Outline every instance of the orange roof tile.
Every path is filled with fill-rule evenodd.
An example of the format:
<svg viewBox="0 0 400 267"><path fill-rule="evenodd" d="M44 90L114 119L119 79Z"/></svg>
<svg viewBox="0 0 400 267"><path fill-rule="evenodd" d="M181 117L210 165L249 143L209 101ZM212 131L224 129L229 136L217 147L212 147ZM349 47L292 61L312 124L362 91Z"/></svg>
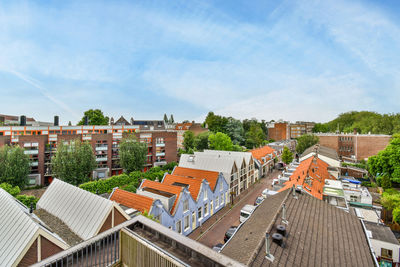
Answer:
<svg viewBox="0 0 400 267"><path fill-rule="evenodd" d="M265 163L262 158L267 156L275 152L275 149L272 148L266 145L267 146L260 147L262 148L257 148L250 151L252 154L253 158L257 159L259 162L264 163ZM270 159L269 157L268 160Z"/></svg>
<svg viewBox="0 0 400 267"><path fill-rule="evenodd" d="M190 193L195 201L197 201L198 196L201 186L203 180L198 178L191 178L180 176L168 174L164 177L163 183L162 181L163 184L180 186L181 183L183 188L186 184ZM180 184L175 184L175 183L179 183Z"/></svg>
<svg viewBox="0 0 400 267"><path fill-rule="evenodd" d="M111 200L123 205L129 208L132 208L137 210L141 212L144 212L145 210L149 212L153 203L153 199L149 197L140 195L120 189L116 189L113 193L110 199Z"/></svg>
<svg viewBox="0 0 400 267"><path fill-rule="evenodd" d="M300 185L309 193L313 196L317 198L322 200L323 188L325 183L325 179L337 179L328 172L329 165L325 162L316 157L311 157L299 163L300 164L290 177L290 180L285 183L285 186L278 191L279 192L283 191L294 186ZM307 181L306 177L310 177L310 181Z"/></svg>
<svg viewBox="0 0 400 267"><path fill-rule="evenodd" d="M190 168L179 167L177 166L172 173L174 175L183 176L191 178L207 179L205 180L210 184L210 188L214 191L216 186L219 175L219 172L203 170L194 169Z"/></svg>
<svg viewBox="0 0 400 267"><path fill-rule="evenodd" d="M182 191L182 187L178 186L164 184L162 183L149 180L143 180L143 184L142 182L141 188L150 188L155 189L160 191L169 193L177 195L174 203L171 209L171 214L173 214L175 209L175 207Z"/></svg>

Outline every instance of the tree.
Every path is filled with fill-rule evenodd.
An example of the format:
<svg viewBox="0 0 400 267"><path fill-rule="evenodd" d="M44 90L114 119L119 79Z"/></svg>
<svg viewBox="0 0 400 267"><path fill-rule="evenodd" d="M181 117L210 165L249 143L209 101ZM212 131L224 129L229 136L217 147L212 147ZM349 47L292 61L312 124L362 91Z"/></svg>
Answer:
<svg viewBox="0 0 400 267"><path fill-rule="evenodd" d="M386 174L382 176L381 182L381 186L383 189L387 189L392 187L391 181L389 175Z"/></svg>
<svg viewBox="0 0 400 267"><path fill-rule="evenodd" d="M122 167L127 173L131 173L133 171L141 171L146 163L147 155L147 144L138 141L134 134L130 134L122 138L120 142L119 154L120 158L120 163Z"/></svg>
<svg viewBox="0 0 400 267"><path fill-rule="evenodd" d="M194 147L195 147L197 151L202 151L209 148L209 137L211 133L209 132L205 132L198 134L195 138L194 143Z"/></svg>
<svg viewBox="0 0 400 267"><path fill-rule="evenodd" d="M244 131L243 126L240 120L237 120L231 117L229 117L228 119L227 117L227 122L225 126L225 130L231 139L233 143L234 144L241 145L239 144L244 144Z"/></svg>
<svg viewBox="0 0 400 267"><path fill-rule="evenodd" d="M233 145L231 140L229 136L226 134L219 132L215 133L217 134L211 134L209 137L209 145L210 149L217 150L219 150L232 151Z"/></svg>
<svg viewBox="0 0 400 267"><path fill-rule="evenodd" d="M296 150L298 154L302 154L306 149L318 143L319 141L319 137L312 134L306 134L304 135L303 135L298 138L297 139L297 143Z"/></svg>
<svg viewBox="0 0 400 267"><path fill-rule="evenodd" d="M23 188L27 183L28 174L30 173L30 161L29 156L24 153L24 149L18 146L13 146L5 145L0 148L0 183L6 183Z"/></svg>
<svg viewBox="0 0 400 267"><path fill-rule="evenodd" d="M250 127L247 133L246 134L246 147L248 148L252 148L257 147L263 144L263 143L266 138L266 136L262 129L262 128L259 123L255 122L254 122L252 123L251 123Z"/></svg>
<svg viewBox="0 0 400 267"><path fill-rule="evenodd" d="M21 191L19 187L17 186L12 186L11 184L5 183L1 183L0 186L0 188L4 189L7 192L14 197L16 197L20 192Z"/></svg>
<svg viewBox="0 0 400 267"><path fill-rule="evenodd" d="M76 140L72 140L69 144L65 144L61 141L58 145L56 155L51 159L51 164L54 175L58 178L68 183L75 185L81 184L90 180L90 176L92 172L97 166L94 153L93 152L91 144L88 142L82 142L78 139Z"/></svg>
<svg viewBox="0 0 400 267"><path fill-rule="evenodd" d="M174 118L172 114L171 113L169 123L173 124L174 122Z"/></svg>
<svg viewBox="0 0 400 267"><path fill-rule="evenodd" d="M228 122L228 118L217 115L216 116L213 112L209 112L205 120L205 124L206 124L209 130L215 133L219 132L226 133L226 125Z"/></svg>
<svg viewBox="0 0 400 267"><path fill-rule="evenodd" d="M166 114L164 114L164 118L163 119L166 124L170 123L169 122L168 118Z"/></svg>
<svg viewBox="0 0 400 267"><path fill-rule="evenodd" d="M88 118L89 125L108 125L109 123L109 117L104 116L103 112L99 109L91 109L84 112L84 116L82 118L79 122L78 125L84 125L85 121L85 117L87 116Z"/></svg>
<svg viewBox="0 0 400 267"><path fill-rule="evenodd" d="M286 164L290 164L288 163L292 162L293 158L293 153L285 146L282 153L282 161Z"/></svg>
<svg viewBox="0 0 400 267"><path fill-rule="evenodd" d="M400 134L394 134L389 144L385 149L381 151L376 155L369 157L368 162L369 173L375 176L388 175L390 178L391 182L400 183Z"/></svg>
<svg viewBox="0 0 400 267"><path fill-rule="evenodd" d="M194 133L191 131L185 131L185 133L183 135L184 139L183 144L186 151L187 151L194 148L194 139L195 141Z"/></svg>

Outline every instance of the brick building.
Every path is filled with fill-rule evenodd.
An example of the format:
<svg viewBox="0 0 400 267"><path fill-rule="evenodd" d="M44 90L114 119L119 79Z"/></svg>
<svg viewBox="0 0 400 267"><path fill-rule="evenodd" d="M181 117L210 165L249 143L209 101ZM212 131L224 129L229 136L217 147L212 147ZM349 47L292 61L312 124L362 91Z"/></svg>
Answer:
<svg viewBox="0 0 400 267"><path fill-rule="evenodd" d="M287 122L280 121L276 122L272 122L267 125L268 131L268 139L278 141L290 139L290 130L289 123Z"/></svg>
<svg viewBox="0 0 400 267"><path fill-rule="evenodd" d="M194 134L196 136L201 133L206 132L209 130L207 128L203 128L201 124L200 123L196 123L193 121L194 122L180 123L179 123L175 125L175 129L177 132L177 146L182 149L184 148L183 144L184 138L184 136L183 136L186 131L192 131Z"/></svg>
<svg viewBox="0 0 400 267"><path fill-rule="evenodd" d="M319 138L319 143L323 146L325 146L336 150L339 156L344 157L352 157L358 160L366 159L372 155L376 155L379 151L384 150L389 143L391 136L389 135L360 134L349 134L319 133L321 134L316 134Z"/></svg>
<svg viewBox="0 0 400 267"><path fill-rule="evenodd" d="M47 185L52 181L53 177L51 169L51 158L56 152L57 145L61 142L67 142L78 139L82 141L88 141L92 145L98 167L92 175L96 178L103 178L108 176L122 173L122 169L119 163L119 143L124 134L133 133L143 142L147 142L148 150L146 168L163 165L173 161L177 161L177 132L173 130L167 130L157 122L151 125L145 121L137 121L141 124L129 125L91 126L87 125L79 126L43 126L39 127L31 126L0 126L0 147L6 144L13 145L19 145L25 149L25 154L29 155L31 159L31 172L29 176L29 185Z"/></svg>
<svg viewBox="0 0 400 267"><path fill-rule="evenodd" d="M315 124L314 122L309 122L297 121L296 123L292 123L289 125L290 131L290 138L293 139L300 137L301 135L308 134L312 134L312 129L314 128Z"/></svg>

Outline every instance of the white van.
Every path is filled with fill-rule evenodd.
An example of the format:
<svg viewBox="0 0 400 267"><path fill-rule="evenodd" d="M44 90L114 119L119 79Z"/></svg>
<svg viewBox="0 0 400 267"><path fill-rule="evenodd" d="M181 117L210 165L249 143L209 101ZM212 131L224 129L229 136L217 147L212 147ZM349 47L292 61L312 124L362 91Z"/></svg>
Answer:
<svg viewBox="0 0 400 267"><path fill-rule="evenodd" d="M277 191L269 190L270 189L265 189L262 193L262 197L267 198L269 196L274 195L278 193Z"/></svg>
<svg viewBox="0 0 400 267"><path fill-rule="evenodd" d="M257 207L252 205L246 204L248 205L246 205L241 209L240 216L240 223L241 223L247 220L255 209Z"/></svg>

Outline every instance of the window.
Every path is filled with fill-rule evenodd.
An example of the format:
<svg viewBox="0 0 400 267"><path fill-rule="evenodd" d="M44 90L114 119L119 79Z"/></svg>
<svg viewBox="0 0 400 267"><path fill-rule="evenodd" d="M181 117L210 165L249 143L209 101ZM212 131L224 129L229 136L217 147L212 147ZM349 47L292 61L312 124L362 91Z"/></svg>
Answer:
<svg viewBox="0 0 400 267"><path fill-rule="evenodd" d="M204 206L204 216L207 216L208 214L208 204L207 202Z"/></svg>
<svg viewBox="0 0 400 267"><path fill-rule="evenodd" d="M207 189L205 189L204 192L204 198L206 201L207 197Z"/></svg>
<svg viewBox="0 0 400 267"><path fill-rule="evenodd" d="M219 205L219 196L217 196L215 202L215 206L218 207Z"/></svg>
<svg viewBox="0 0 400 267"><path fill-rule="evenodd" d="M181 221L177 221L179 222L176 222L176 230L178 233L182 233L182 228Z"/></svg>
<svg viewBox="0 0 400 267"><path fill-rule="evenodd" d="M223 182L221 178L220 180L220 191L224 190L223 189Z"/></svg>
<svg viewBox="0 0 400 267"><path fill-rule="evenodd" d="M202 217L202 207L199 207L198 210L198 219L201 219Z"/></svg>
<svg viewBox="0 0 400 267"><path fill-rule="evenodd" d="M392 250L386 249L385 248L381 248L381 257L385 258L392 259Z"/></svg>
<svg viewBox="0 0 400 267"><path fill-rule="evenodd" d="M220 205L222 205L224 201L223 193L222 195L221 193L220 200Z"/></svg>
<svg viewBox="0 0 400 267"><path fill-rule="evenodd" d="M183 204L183 211L185 212L189 210L189 203L188 202L190 201L186 200L185 200Z"/></svg>
<svg viewBox="0 0 400 267"><path fill-rule="evenodd" d="M189 215L187 215L186 217L185 215L184 222L184 229L185 231L189 229Z"/></svg>

